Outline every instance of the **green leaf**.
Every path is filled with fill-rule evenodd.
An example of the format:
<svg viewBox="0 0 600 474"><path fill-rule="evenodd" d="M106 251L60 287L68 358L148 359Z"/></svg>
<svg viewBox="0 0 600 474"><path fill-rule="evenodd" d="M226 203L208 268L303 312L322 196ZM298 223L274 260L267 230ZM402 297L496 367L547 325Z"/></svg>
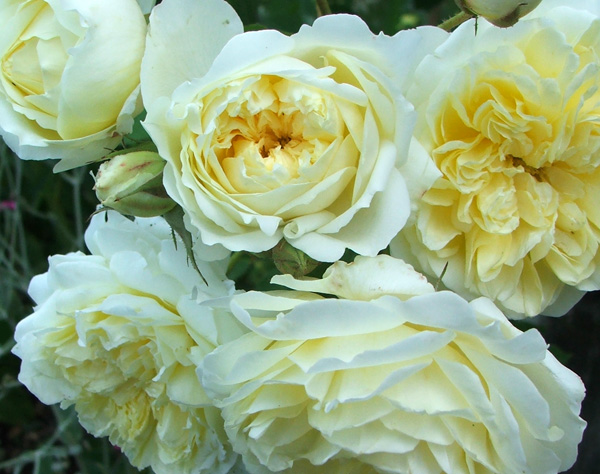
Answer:
<svg viewBox="0 0 600 474"><path fill-rule="evenodd" d="M193 239L191 234L185 226L184 221L184 210L179 206L175 206L172 210L165 214L163 216L172 229L181 239L185 247L187 255L189 261L205 283L207 283L200 270L197 264L193 250ZM177 244L176 239L174 244Z"/></svg>

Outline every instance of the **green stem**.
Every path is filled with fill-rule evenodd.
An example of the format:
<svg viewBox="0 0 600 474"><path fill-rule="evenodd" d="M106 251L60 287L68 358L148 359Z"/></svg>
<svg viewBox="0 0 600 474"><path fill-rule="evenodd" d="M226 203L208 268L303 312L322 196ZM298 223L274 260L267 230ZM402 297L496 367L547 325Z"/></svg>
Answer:
<svg viewBox="0 0 600 474"><path fill-rule="evenodd" d="M75 222L75 241L78 250L83 250L84 246L84 237L83 220L81 196L82 196L81 190L83 182L87 176L87 171L85 167L79 167L81 168L74 169L69 173L65 173L61 175L72 187L73 195L73 206Z"/></svg>
<svg viewBox="0 0 600 474"><path fill-rule="evenodd" d="M438 27L442 29L449 32L451 31L466 21L474 17L473 14L461 11L455 15L441 23Z"/></svg>
<svg viewBox="0 0 600 474"><path fill-rule="evenodd" d="M316 0L317 11L317 15L320 16L328 15L332 14L332 12L327 0Z"/></svg>

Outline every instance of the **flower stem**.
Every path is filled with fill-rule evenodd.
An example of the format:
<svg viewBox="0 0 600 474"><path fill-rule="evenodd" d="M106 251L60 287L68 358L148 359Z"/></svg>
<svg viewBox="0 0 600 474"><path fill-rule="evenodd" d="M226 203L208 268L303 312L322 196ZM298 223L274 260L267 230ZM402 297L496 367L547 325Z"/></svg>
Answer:
<svg viewBox="0 0 600 474"><path fill-rule="evenodd" d="M438 24L439 28L443 29L449 32L457 27L474 16L473 14L461 11L455 15L446 20L439 25Z"/></svg>
<svg viewBox="0 0 600 474"><path fill-rule="evenodd" d="M316 0L317 14L319 16L329 15L333 13L332 12L327 0Z"/></svg>

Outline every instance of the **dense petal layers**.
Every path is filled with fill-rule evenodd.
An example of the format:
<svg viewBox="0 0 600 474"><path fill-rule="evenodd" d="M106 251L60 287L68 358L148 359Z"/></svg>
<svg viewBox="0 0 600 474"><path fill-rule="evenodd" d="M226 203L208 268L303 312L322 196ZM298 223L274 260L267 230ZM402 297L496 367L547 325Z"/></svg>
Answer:
<svg viewBox="0 0 600 474"><path fill-rule="evenodd" d="M438 292L406 263L384 256L357 259L354 264L335 263L321 280L295 280L286 275L273 280L292 288L339 295L344 298L324 298L304 291L250 292L232 297L231 311L251 331L237 340L219 347L205 358L200 369L204 386L221 408L228 436L250 472L372 473L376 472L455 473L556 473L572 466L585 423L578 416L585 389L578 377L554 359L538 331L519 332L488 299L480 298L469 303L452 292Z"/></svg>
<svg viewBox="0 0 600 474"><path fill-rule="evenodd" d="M274 31L242 32L241 23L231 8L223 1L168 0L155 8L151 17L148 44L142 67L142 90L148 114L144 124L167 162L164 181L168 194L183 207L205 243L219 243L232 250L263 251L274 247L281 238L320 261L336 261L348 247L360 254L373 255L386 246L405 222L411 208L405 178L414 170L434 170L419 177L420 186L425 188L437 177L434 168L425 166L429 158L417 146L408 158L414 116L411 106L398 91L407 74L396 63L397 55L406 55L406 66L419 60L442 33L434 29L403 32L394 37L373 35L361 19L346 15L326 16L289 37ZM409 160L411 169L401 167Z"/></svg>
<svg viewBox="0 0 600 474"><path fill-rule="evenodd" d="M23 359L19 378L44 404L60 403L63 408L74 405L83 426L95 436L108 436L111 442L120 447L134 465L140 468L150 466L158 473L226 473L235 460L235 455L227 444L219 412L212 404L195 375L196 362L216 346L240 334L239 324L226 315L197 303L202 300L232 294L233 284L224 278L225 260L209 264L198 260L208 286L187 263L183 244L176 250L169 228L164 221L157 219L130 221L111 211L106 222L104 214L95 216L86 234L86 242L93 255L75 253L50 257L50 271L34 278L30 286L30 294L37 304L33 314L21 321L16 328L14 353Z"/></svg>
<svg viewBox="0 0 600 474"><path fill-rule="evenodd" d="M466 297L487 296L506 309L515 317L533 316L543 312L558 314L566 312L584 291L600 288L600 220L595 202L600 194L600 12L576 8L586 2L568 2L570 7L559 7L557 1L541 6L509 30L501 30L481 21L475 38L473 23L464 24L418 66L414 85L407 94L419 113L415 136L434 159L443 176L420 199L414 221L392 245L392 253L409 260L433 278L440 276L447 265L443 283Z"/></svg>

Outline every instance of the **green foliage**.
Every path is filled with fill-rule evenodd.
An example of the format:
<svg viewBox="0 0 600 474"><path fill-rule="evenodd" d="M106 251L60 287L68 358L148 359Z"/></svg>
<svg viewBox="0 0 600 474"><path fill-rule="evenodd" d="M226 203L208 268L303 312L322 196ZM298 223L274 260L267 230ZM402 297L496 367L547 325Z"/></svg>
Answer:
<svg viewBox="0 0 600 474"><path fill-rule="evenodd" d="M392 36L399 30L426 24L437 24L458 11L454 2L450 0L330 0L329 4L333 13L348 13L360 16L370 27L373 32L377 33L381 31ZM289 0L285 1L275 0L232 0L228 2L234 7L248 30L271 28L290 34L298 30L302 24L310 24L317 16L317 9L315 0Z"/></svg>

